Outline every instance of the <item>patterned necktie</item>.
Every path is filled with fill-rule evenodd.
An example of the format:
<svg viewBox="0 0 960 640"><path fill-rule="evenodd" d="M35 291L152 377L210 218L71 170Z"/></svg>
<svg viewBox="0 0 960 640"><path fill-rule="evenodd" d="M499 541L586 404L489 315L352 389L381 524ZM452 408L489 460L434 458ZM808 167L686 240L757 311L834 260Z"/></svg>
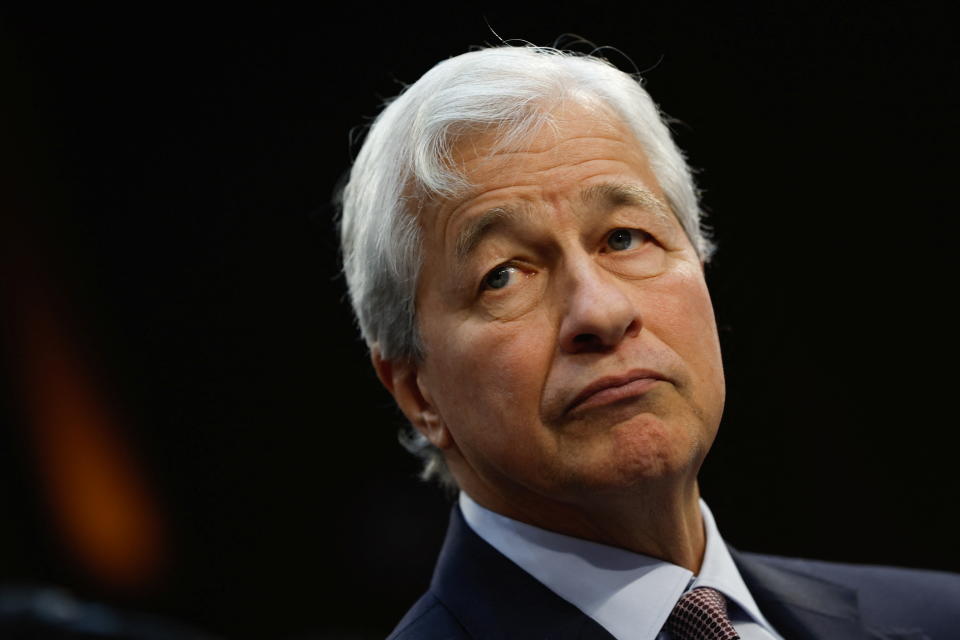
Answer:
<svg viewBox="0 0 960 640"><path fill-rule="evenodd" d="M713 589L700 587L688 592L678 601L665 626L675 640L738 640L739 636L728 617L725 598L722 594Z"/></svg>

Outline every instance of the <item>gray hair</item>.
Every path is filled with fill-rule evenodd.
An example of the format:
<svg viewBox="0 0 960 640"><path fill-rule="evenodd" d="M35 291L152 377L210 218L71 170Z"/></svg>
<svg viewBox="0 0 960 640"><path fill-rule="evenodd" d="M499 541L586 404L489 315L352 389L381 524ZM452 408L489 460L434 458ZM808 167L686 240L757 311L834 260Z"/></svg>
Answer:
<svg viewBox="0 0 960 640"><path fill-rule="evenodd" d="M550 108L565 99L604 104L629 127L645 150L652 169L670 206L702 260L709 259L713 246L704 227L696 187L682 152L677 148L655 103L642 87L640 78L624 73L603 59L549 48L502 46L474 51L440 62L388 103L371 126L342 193L340 227L344 270L351 300L364 340L387 360L422 360L425 355L420 341L415 312L417 280L421 261L420 206L431 199L450 198L469 185L466 177L458 173L451 158L458 136L494 130L500 143L493 152L520 144L550 120ZM441 452L414 430L400 437L405 446L424 460L423 479L436 478L443 485L456 486Z"/></svg>

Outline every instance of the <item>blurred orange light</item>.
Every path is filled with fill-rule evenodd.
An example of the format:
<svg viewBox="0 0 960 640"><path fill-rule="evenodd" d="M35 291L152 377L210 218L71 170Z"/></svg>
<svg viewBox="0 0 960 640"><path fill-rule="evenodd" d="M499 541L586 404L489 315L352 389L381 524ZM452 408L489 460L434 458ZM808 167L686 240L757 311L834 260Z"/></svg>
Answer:
<svg viewBox="0 0 960 640"><path fill-rule="evenodd" d="M115 416L101 390L94 383L74 344L68 338L68 321L56 313L50 289L36 284L45 280L32 270L17 269L20 281L12 297L15 304L5 305L12 316L21 378L37 454L38 470L64 544L85 571L106 587L123 590L143 590L155 584L164 568L166 554L164 528L157 507Z"/></svg>

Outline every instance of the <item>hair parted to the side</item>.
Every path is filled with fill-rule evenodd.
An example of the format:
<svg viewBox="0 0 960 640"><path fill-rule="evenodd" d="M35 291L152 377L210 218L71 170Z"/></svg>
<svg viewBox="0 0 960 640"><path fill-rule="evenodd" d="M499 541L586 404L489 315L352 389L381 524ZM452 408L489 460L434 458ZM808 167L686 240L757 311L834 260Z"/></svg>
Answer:
<svg viewBox="0 0 960 640"><path fill-rule="evenodd" d="M623 72L601 58L547 48L528 46L500 46L468 52L439 63L389 103L374 121L357 156L341 196L340 231L344 270L351 300L364 340L386 360L419 359L426 357L419 338L415 309L415 294L421 261L419 208L431 199L450 198L469 185L465 176L458 174L451 157L459 135L495 131L501 150L520 144L543 126L552 126L550 111L562 100L601 104L623 121L643 147L671 208L702 260L708 260L713 248L705 229L691 172L650 95L642 88L640 78ZM415 430L400 435L404 446L424 460L422 478L456 486L441 452Z"/></svg>

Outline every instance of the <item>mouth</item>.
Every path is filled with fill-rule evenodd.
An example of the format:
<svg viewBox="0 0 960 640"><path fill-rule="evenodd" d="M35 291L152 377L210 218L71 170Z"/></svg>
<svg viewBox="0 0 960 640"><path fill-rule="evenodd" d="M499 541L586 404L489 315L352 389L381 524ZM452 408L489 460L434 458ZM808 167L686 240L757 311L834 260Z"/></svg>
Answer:
<svg viewBox="0 0 960 640"><path fill-rule="evenodd" d="M601 378L591 383L582 390L566 408L567 413L577 410L583 410L605 405L640 396L646 393L660 382L665 381L666 377L654 371L642 369L637 369L618 376L610 376Z"/></svg>

